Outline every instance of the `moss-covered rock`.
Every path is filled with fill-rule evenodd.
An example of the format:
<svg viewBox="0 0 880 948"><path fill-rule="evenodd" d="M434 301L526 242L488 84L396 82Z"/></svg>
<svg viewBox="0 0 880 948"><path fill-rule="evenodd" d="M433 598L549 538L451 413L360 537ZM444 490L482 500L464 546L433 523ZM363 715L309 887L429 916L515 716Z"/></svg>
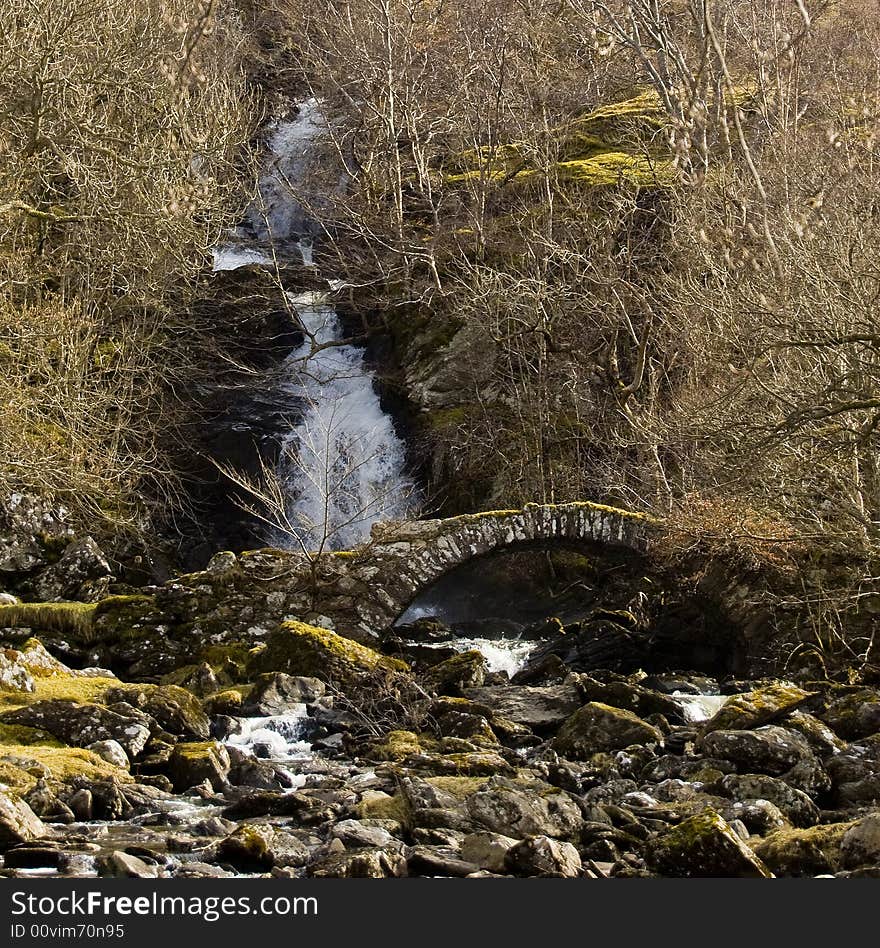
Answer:
<svg viewBox="0 0 880 948"><path fill-rule="evenodd" d="M560 839L572 839L577 837L583 825L583 819L579 806L564 792L555 787L537 782L523 783L494 779L483 789L469 796L466 801L467 812L474 823L491 831L518 839L544 835Z"/></svg>
<svg viewBox="0 0 880 948"><path fill-rule="evenodd" d="M702 730L704 734L714 730L748 730L771 722L793 711L814 695L793 685L781 682L775 682L751 691L731 696L711 719L704 723Z"/></svg>
<svg viewBox="0 0 880 948"><path fill-rule="evenodd" d="M467 689L479 687L483 684L487 668L485 658L480 651L470 650L451 657L427 670L423 676L423 680L428 688L440 695L462 696Z"/></svg>
<svg viewBox="0 0 880 948"><path fill-rule="evenodd" d="M231 765L229 755L224 745L216 741L205 741L178 744L173 749L168 764L168 774L177 792L182 792L207 780L215 790L221 790L226 786L227 778Z"/></svg>
<svg viewBox="0 0 880 948"><path fill-rule="evenodd" d="M165 731L175 735L203 740L210 736L210 722L197 698L184 688L173 685L119 685L108 690L104 695L106 703L125 702L153 717Z"/></svg>
<svg viewBox="0 0 880 948"><path fill-rule="evenodd" d="M816 716L826 723L837 734L849 740L867 737L880 731L880 690L873 688L851 688L841 687L830 692L825 707L821 710L816 712Z"/></svg>
<svg viewBox="0 0 880 948"><path fill-rule="evenodd" d="M63 743L74 746L85 747L98 741L116 740L131 757L141 753L151 733L137 717L119 713L97 704L81 703L69 700L51 700L35 702L14 710L2 712L0 723L37 728L47 731Z"/></svg>
<svg viewBox="0 0 880 948"><path fill-rule="evenodd" d="M650 842L647 852L649 862L655 870L666 876L681 877L726 877L769 878L773 875L757 855L739 837L721 816L712 809L707 808L704 812L690 817Z"/></svg>
<svg viewBox="0 0 880 948"><path fill-rule="evenodd" d="M553 742L554 749L563 756L578 760L588 760L598 752L618 750L634 744L662 743L662 734L658 729L630 712L597 702L590 702L571 715L563 724Z"/></svg>
<svg viewBox="0 0 880 948"><path fill-rule="evenodd" d="M205 711L209 716L224 715L234 716L239 714L245 697L241 688L235 688L225 690L209 696L203 700L202 704Z"/></svg>
<svg viewBox="0 0 880 948"><path fill-rule="evenodd" d="M813 826L809 828L777 830L761 840L754 841L755 853L777 876L810 876L838 871L841 866L840 845L845 833L854 824L847 822Z"/></svg>
<svg viewBox="0 0 880 948"><path fill-rule="evenodd" d="M265 649L250 657L249 670L251 675L280 671L290 675L316 678L337 688L350 699L360 696L375 698L377 688L400 681L409 670L405 663L385 656L366 646L328 630L296 621L287 621L268 637Z"/></svg>

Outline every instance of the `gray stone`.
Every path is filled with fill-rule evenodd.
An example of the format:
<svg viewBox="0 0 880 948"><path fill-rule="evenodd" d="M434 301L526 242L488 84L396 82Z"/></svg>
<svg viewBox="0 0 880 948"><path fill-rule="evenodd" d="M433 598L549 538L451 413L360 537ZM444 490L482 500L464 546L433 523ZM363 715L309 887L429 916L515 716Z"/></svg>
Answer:
<svg viewBox="0 0 880 948"><path fill-rule="evenodd" d="M0 851L20 843L28 843L42 838L49 835L49 830L42 821L25 801L16 797L0 791Z"/></svg>
<svg viewBox="0 0 880 948"><path fill-rule="evenodd" d="M525 876L576 877L581 874L582 868L581 857L573 845L543 836L539 836L518 842L508 850L505 860L505 868L512 874Z"/></svg>
<svg viewBox="0 0 880 948"><path fill-rule="evenodd" d="M128 769L130 765L129 759L125 751L119 742L115 740L102 740L88 745L86 749L94 753L102 759L113 765L123 769Z"/></svg>
<svg viewBox="0 0 880 948"><path fill-rule="evenodd" d="M880 813L873 813L861 819L845 832L841 841L840 850L843 863L846 867L876 866L880 865Z"/></svg>
<svg viewBox="0 0 880 948"><path fill-rule="evenodd" d="M565 721L553 742L554 749L562 755L573 759L587 760L595 753L622 749L634 744L662 743L662 734L658 729L639 718L634 713L592 701L578 710Z"/></svg>
<svg viewBox="0 0 880 948"><path fill-rule="evenodd" d="M479 832L466 835L461 844L461 856L464 861L475 864L481 868L492 872L501 873L505 871L505 858L509 849L517 843L516 839L499 833L489 832Z"/></svg>

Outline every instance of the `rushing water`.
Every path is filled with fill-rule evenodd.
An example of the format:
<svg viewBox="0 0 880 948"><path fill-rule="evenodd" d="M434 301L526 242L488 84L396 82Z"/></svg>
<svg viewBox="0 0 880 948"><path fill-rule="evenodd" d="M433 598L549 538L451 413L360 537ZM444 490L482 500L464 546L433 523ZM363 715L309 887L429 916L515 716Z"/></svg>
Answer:
<svg viewBox="0 0 880 948"><path fill-rule="evenodd" d="M332 286L325 292L288 294L289 305L303 331L304 341L284 362L278 387L290 409L290 430L283 439L276 475L283 494L286 520L272 540L280 547L337 550L353 547L368 539L372 523L408 515L415 488L406 473L405 450L389 415L383 411L361 348L346 343L344 327L332 303ZM313 252L317 228L309 212L321 199L309 189L309 174L321 152L321 139L326 127L318 101L311 99L301 103L296 119L275 124L268 137L269 159L259 182L258 195L230 242L214 251L214 270L229 270L244 266L294 262L314 267Z"/></svg>

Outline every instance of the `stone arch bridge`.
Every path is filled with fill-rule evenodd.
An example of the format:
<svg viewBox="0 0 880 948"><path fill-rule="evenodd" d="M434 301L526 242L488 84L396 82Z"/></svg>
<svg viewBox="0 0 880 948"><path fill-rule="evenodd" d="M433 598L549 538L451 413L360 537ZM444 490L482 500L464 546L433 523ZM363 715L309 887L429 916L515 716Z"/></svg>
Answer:
<svg viewBox="0 0 880 948"><path fill-rule="evenodd" d="M599 544L644 553L661 522L650 517L602 505L580 502L557 505L529 505L521 510L494 511L439 520L383 523L374 526L370 542L355 550L312 557L299 553L270 550L253 551L236 557L228 553L218 554L203 573L183 578L187 585L206 589L205 582L227 589L222 599L237 598L237 592L266 590L260 598L251 598L255 620L270 620L291 615L316 621L323 615L338 632L357 638L372 637L390 627L415 597L446 573L473 558L520 546L556 541Z"/></svg>

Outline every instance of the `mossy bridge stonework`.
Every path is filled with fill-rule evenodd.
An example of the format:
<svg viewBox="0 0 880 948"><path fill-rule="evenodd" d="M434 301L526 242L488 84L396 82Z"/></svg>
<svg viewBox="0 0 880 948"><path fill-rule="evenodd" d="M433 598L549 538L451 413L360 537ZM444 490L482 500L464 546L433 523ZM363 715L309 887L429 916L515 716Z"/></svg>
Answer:
<svg viewBox="0 0 880 948"><path fill-rule="evenodd" d="M602 505L583 502L557 505L530 505L520 510L494 511L439 520L382 523L374 526L370 542L352 551L325 554L313 559L303 554L270 550L253 551L237 557L219 553L208 566L205 576L244 573L286 572L285 608L289 613L325 616L339 632L359 638L374 635L390 627L416 597L446 573L472 559L516 547L551 543L592 544L626 549L643 555L660 522L650 517Z"/></svg>

